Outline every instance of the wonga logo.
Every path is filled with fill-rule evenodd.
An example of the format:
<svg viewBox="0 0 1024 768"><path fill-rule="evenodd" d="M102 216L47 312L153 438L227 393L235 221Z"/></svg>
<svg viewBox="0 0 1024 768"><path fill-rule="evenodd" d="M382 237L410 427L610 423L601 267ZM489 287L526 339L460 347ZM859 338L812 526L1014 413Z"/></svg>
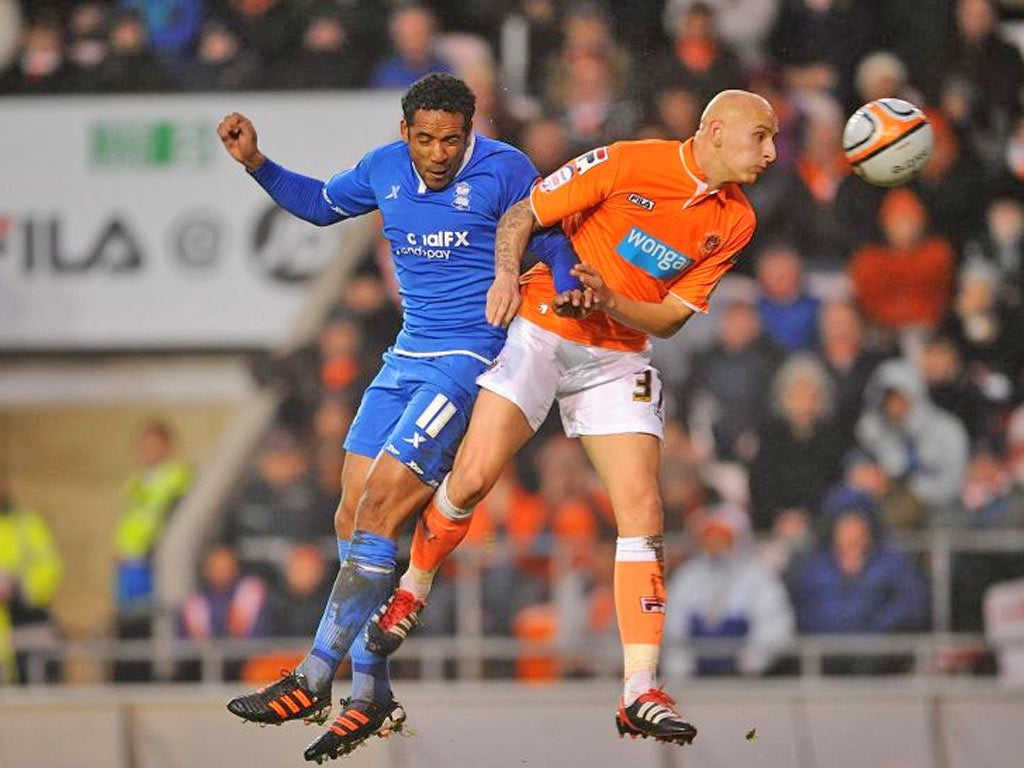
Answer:
<svg viewBox="0 0 1024 768"><path fill-rule="evenodd" d="M616 251L621 257L655 277L662 278L673 277L681 273L694 263L693 259L671 248L657 239L634 226L616 247Z"/></svg>

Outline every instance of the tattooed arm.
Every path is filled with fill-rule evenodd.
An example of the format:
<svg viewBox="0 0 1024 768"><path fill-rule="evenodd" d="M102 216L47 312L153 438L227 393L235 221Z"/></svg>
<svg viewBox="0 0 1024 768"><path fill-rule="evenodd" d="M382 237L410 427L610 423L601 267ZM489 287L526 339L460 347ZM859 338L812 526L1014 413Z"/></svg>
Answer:
<svg viewBox="0 0 1024 768"><path fill-rule="evenodd" d="M533 231L540 228L531 208L527 197L509 208L503 215L498 224L495 243L495 279L487 294L486 311L487 322L495 326L507 326L515 316L520 304L519 279L521 260Z"/></svg>

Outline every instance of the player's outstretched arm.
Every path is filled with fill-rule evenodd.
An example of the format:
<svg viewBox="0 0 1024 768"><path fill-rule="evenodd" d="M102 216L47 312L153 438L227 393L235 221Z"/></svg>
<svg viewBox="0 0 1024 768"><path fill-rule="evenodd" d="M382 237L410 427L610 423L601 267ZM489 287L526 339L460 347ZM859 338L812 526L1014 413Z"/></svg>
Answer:
<svg viewBox="0 0 1024 768"><path fill-rule="evenodd" d="M668 338L678 332L694 312L680 300L669 293L661 303L640 301L629 298L609 288L598 271L591 266L582 263L573 268L573 272L593 295L592 303L595 309L601 309L623 324L660 338Z"/></svg>
<svg viewBox="0 0 1024 768"><path fill-rule="evenodd" d="M335 223L345 218L324 199L322 181L290 171L278 165L264 155L258 148L258 137L252 122L242 114L236 112L225 116L218 126L218 135L230 156L245 167L247 171L277 204L294 215L319 226Z"/></svg>
<svg viewBox="0 0 1024 768"><path fill-rule="evenodd" d="M520 304L519 279L522 258L533 230L540 228L531 208L527 197L510 207L502 216L498 224L495 242L495 277L486 299L486 319L493 326L507 327L515 316Z"/></svg>

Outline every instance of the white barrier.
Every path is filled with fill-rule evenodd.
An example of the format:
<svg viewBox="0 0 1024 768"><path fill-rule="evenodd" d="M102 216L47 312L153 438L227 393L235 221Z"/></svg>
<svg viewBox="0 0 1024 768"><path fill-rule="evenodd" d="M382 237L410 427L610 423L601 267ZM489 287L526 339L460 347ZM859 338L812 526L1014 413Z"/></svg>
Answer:
<svg viewBox="0 0 1024 768"><path fill-rule="evenodd" d="M1002 690L987 682L953 681L947 684L914 685L905 680L869 680L844 683L798 684L736 681L673 686L686 713L701 729L694 747L680 748L618 738L612 720L618 688L614 681L586 682L531 687L502 682L448 684L396 683L396 690L409 713L408 736L373 741L347 759L354 768L580 768L627 766L631 768L726 768L1019 768L1024 748L1024 691ZM302 766L302 751L321 731L297 724L265 729L238 722L222 706L242 686L155 686L89 689L41 688L0 692L0 765L4 768L204 768L208 766Z"/></svg>
<svg viewBox="0 0 1024 768"><path fill-rule="evenodd" d="M240 111L252 116L265 152L288 167L322 179L355 163L370 148L398 137L400 103L396 93L341 92L309 94L213 94L178 96L0 99L0 134L3 138L0 195L0 349L111 349L268 347L282 339L305 297L304 283L334 255L346 226L319 229L282 213L222 149L214 129L225 112Z"/></svg>

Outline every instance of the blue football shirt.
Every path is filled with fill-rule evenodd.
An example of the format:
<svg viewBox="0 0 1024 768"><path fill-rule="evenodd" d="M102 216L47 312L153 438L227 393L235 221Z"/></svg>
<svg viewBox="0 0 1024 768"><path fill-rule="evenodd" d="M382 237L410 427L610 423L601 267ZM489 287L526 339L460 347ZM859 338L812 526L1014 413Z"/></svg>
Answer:
<svg viewBox="0 0 1024 768"><path fill-rule="evenodd" d="M485 295L494 278L494 247L497 221L509 207L527 195L538 174L529 159L519 150L507 144L473 134L463 164L450 184L440 191L430 190L415 171L407 145L401 140L372 150L353 168L335 175L323 185L323 197L338 215L349 217L380 209L384 234L389 242L401 296L404 321L393 351L406 355L466 354L490 363L504 343L505 329L491 327L485 320Z"/></svg>

